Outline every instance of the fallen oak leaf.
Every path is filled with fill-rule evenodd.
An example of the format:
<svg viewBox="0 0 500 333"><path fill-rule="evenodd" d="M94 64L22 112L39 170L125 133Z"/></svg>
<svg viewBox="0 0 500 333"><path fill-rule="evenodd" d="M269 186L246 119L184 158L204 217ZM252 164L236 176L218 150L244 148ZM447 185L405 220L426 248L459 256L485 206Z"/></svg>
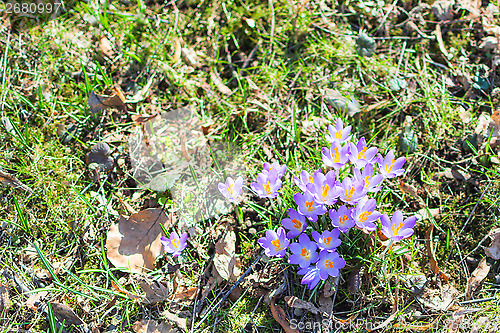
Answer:
<svg viewBox="0 0 500 333"><path fill-rule="evenodd" d="M443 273L440 269L435 258L435 255L432 242L432 233L434 228L434 224L433 226L432 222L429 228L426 233L426 237L425 242L429 258L429 262L433 273L439 276L447 283L449 279L446 274Z"/></svg>
<svg viewBox="0 0 500 333"><path fill-rule="evenodd" d="M480 285L482 281L486 278L491 268L487 261L485 256L480 262L478 266L472 273L470 278L468 279L466 293L466 300L470 300L472 297L472 292L476 290Z"/></svg>
<svg viewBox="0 0 500 333"><path fill-rule="evenodd" d="M141 273L155 268L154 264L157 257L161 255L164 251L160 239L163 234L161 226L168 227L169 221L162 209L146 209L127 218L121 215L118 220L118 223L111 225L107 234L106 246L107 250L107 257L114 266L118 268L124 268L136 273Z"/></svg>

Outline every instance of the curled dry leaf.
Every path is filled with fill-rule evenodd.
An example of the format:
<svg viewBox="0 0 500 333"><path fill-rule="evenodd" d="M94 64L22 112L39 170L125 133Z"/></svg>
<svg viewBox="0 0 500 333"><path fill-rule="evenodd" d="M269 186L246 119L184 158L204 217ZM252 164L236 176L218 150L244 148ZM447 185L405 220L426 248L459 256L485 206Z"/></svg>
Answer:
<svg viewBox="0 0 500 333"><path fill-rule="evenodd" d="M298 333L300 332L296 329L292 328L284 311L281 307L275 304L276 300L276 297L272 297L270 305L271 311L272 314L275 320L279 323L286 333Z"/></svg>
<svg viewBox="0 0 500 333"><path fill-rule="evenodd" d="M480 262L478 266L473 272L467 283L466 300L470 300L472 297L472 293L479 287L481 283L487 276L490 270L490 266L487 262L486 257L484 257Z"/></svg>
<svg viewBox="0 0 500 333"><path fill-rule="evenodd" d="M167 323L163 322L158 322L154 320L143 320L141 321L137 321L132 327L135 333L168 333L172 331L172 330L171 326Z"/></svg>
<svg viewBox="0 0 500 333"><path fill-rule="evenodd" d="M189 314L191 313L185 311L181 312L178 314L173 313L168 310L166 310L162 312L162 316L166 319L170 321L175 323L177 326L185 331L187 330L188 322L187 316L192 314Z"/></svg>
<svg viewBox="0 0 500 333"><path fill-rule="evenodd" d="M90 170L96 170L100 172L109 172L112 168L114 164L114 159L110 156L111 150L108 144L104 142L99 142L93 146L86 156L86 162Z"/></svg>
<svg viewBox="0 0 500 333"><path fill-rule="evenodd" d="M490 247L485 247L485 252L487 256L495 260L499 260L500 258L500 229L494 229L491 233L490 231L489 237L493 239L492 240Z"/></svg>
<svg viewBox="0 0 500 333"><path fill-rule="evenodd" d="M111 96L101 95L96 94L94 90L92 90L89 96L88 100L88 104L93 114L97 113L102 110L112 107L122 110L126 110L125 99L124 94L118 86L113 87L113 92L114 92Z"/></svg>
<svg viewBox="0 0 500 333"><path fill-rule="evenodd" d="M426 233L426 237L425 242L429 258L429 262L433 273L437 275L447 283L449 279L446 274L443 273L440 269L435 258L434 248L433 246L432 237L432 233L434 228L434 224L433 226L432 222L429 228Z"/></svg>
<svg viewBox="0 0 500 333"><path fill-rule="evenodd" d="M28 192L33 193L33 191L27 186L23 184L14 176L1 170L0 171L0 183L4 185L5 186L11 187L17 189L21 189Z"/></svg>
<svg viewBox="0 0 500 333"><path fill-rule="evenodd" d="M438 0L433 3L431 8L434 13L439 20L451 20L453 17L453 8L452 8L455 2L454 0Z"/></svg>
<svg viewBox="0 0 500 333"><path fill-rule="evenodd" d="M127 269L136 273L141 273L155 268L154 264L156 260L163 252L163 247L160 239L163 233L160 224L168 228L169 221L162 209L146 209L130 216L129 218L120 215L118 223L111 225L107 234L106 246L107 250L107 256L110 261L115 267Z"/></svg>
<svg viewBox="0 0 500 333"><path fill-rule="evenodd" d="M319 313L319 309L312 303L307 301L305 301L294 296L285 296L285 301L289 307L300 309L304 309L314 314L318 314Z"/></svg>

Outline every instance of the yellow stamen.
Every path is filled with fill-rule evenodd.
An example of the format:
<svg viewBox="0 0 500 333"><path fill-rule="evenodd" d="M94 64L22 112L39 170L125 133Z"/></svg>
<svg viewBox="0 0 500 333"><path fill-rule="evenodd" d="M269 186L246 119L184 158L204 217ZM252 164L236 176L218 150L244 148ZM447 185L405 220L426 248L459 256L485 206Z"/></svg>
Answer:
<svg viewBox="0 0 500 333"><path fill-rule="evenodd" d="M369 211L366 211L362 213L359 217L360 221L366 221L368 216L369 216L373 213Z"/></svg>
<svg viewBox="0 0 500 333"><path fill-rule="evenodd" d="M328 237L324 239L324 242L327 246L331 241L331 237Z"/></svg>
<svg viewBox="0 0 500 333"><path fill-rule="evenodd" d="M306 201L305 203L307 211L312 211L314 210L313 205L314 202L312 201Z"/></svg>
<svg viewBox="0 0 500 333"><path fill-rule="evenodd" d="M397 228L395 228L395 224L392 225L392 229L393 233L394 236L398 235L398 234L400 230L404 225L404 223L399 223Z"/></svg>
<svg viewBox="0 0 500 333"><path fill-rule="evenodd" d="M321 192L320 190L323 199L327 197L328 195L329 190L330 188L328 184L325 185L321 187Z"/></svg>
<svg viewBox="0 0 500 333"><path fill-rule="evenodd" d="M307 179L307 183L313 183L313 177L311 176L310 175Z"/></svg>
<svg viewBox="0 0 500 333"><path fill-rule="evenodd" d="M231 185L226 185L228 191L233 197L234 193L234 184L229 184Z"/></svg>
<svg viewBox="0 0 500 333"><path fill-rule="evenodd" d="M268 195L272 194L271 193L271 189L269 181L266 182L266 183L262 185L264 190L265 190Z"/></svg>
<svg viewBox="0 0 500 333"><path fill-rule="evenodd" d="M171 244L175 247L173 248L177 248L179 245L179 239L175 239L171 240Z"/></svg>
<svg viewBox="0 0 500 333"><path fill-rule="evenodd" d="M365 181L364 179L365 185L365 187L368 187L370 183L370 176L366 176Z"/></svg>
<svg viewBox="0 0 500 333"><path fill-rule="evenodd" d="M395 163L395 162L394 158L391 163L386 165L386 173L389 173L392 169Z"/></svg>
<svg viewBox="0 0 500 333"><path fill-rule="evenodd" d="M327 259L325 262L325 267L328 268L332 268L334 267L333 262Z"/></svg>
<svg viewBox="0 0 500 333"><path fill-rule="evenodd" d="M358 153L358 159L362 159L366 158L366 150L369 148L365 146L364 146L362 150Z"/></svg>
<svg viewBox="0 0 500 333"><path fill-rule="evenodd" d="M334 151L336 151L331 155L332 157L333 162L338 163L340 162L340 152L339 152L337 147L334 147Z"/></svg>
<svg viewBox="0 0 500 333"><path fill-rule="evenodd" d="M339 223L342 225L346 224L344 223L350 218L346 215L342 216L344 217L339 217Z"/></svg>
<svg viewBox="0 0 500 333"><path fill-rule="evenodd" d="M305 259L309 259L310 255L310 252L305 248L304 247L301 251L301 254L299 254L303 257L305 257Z"/></svg>
<svg viewBox="0 0 500 333"><path fill-rule="evenodd" d="M350 201L355 191L355 188L353 187L352 186L350 190L346 190L346 193L345 193L347 201Z"/></svg>
<svg viewBox="0 0 500 333"><path fill-rule="evenodd" d="M295 219L290 220L292 221L294 228L298 229L296 230L301 230L302 228L302 224L299 220Z"/></svg>
<svg viewBox="0 0 500 333"><path fill-rule="evenodd" d="M281 246L279 239L274 239L276 240L272 240L271 242L273 246L275 246L277 251L280 250Z"/></svg>
<svg viewBox="0 0 500 333"><path fill-rule="evenodd" d="M336 134L336 138L340 140L342 138L342 134L341 130L338 130Z"/></svg>

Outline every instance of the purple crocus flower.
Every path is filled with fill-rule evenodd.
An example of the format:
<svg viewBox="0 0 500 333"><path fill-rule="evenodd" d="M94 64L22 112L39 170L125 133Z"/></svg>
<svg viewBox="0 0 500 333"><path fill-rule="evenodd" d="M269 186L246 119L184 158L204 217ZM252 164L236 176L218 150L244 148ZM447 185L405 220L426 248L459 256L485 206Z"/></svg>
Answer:
<svg viewBox="0 0 500 333"><path fill-rule="evenodd" d="M363 181L366 191L371 192L378 192L383 187L378 186L383 182L384 178L381 174L373 175L373 164L367 164L362 171L356 168L353 169L354 175L354 181Z"/></svg>
<svg viewBox="0 0 500 333"><path fill-rule="evenodd" d="M324 250L330 251L335 251L337 247L341 245L341 241L339 238L339 229L335 229L331 231L326 230L321 234L320 235L318 231L313 231L312 234L313 239L317 242L319 249Z"/></svg>
<svg viewBox="0 0 500 333"><path fill-rule="evenodd" d="M395 160L394 157L394 152L390 151L383 160L382 162L379 162L380 171L384 178L393 178L401 175L405 172L402 168L406 160L405 157L401 157Z"/></svg>
<svg viewBox="0 0 500 333"><path fill-rule="evenodd" d="M302 170L300 174L300 178L298 177L294 177L293 179L295 183L303 192L307 191L307 187L306 187L308 183L313 183L314 176L309 174L306 170ZM321 173L321 169L319 169L313 174L320 173Z"/></svg>
<svg viewBox="0 0 500 333"><path fill-rule="evenodd" d="M376 210L376 199L369 199L367 200L360 201L352 211L351 216L359 228L364 229L368 231L374 231L378 228L374 222L382 215Z"/></svg>
<svg viewBox="0 0 500 333"><path fill-rule="evenodd" d="M329 212L329 216L331 220L332 226L337 227L340 231L344 233L348 232L350 228L351 228L355 225L355 221L352 219L351 214L353 208L349 208L345 205L338 207L338 210L331 209Z"/></svg>
<svg viewBox="0 0 500 333"><path fill-rule="evenodd" d="M335 172L332 170L325 175L320 172L316 172L313 177L313 182L308 184L307 185L307 189L313 196L316 203L321 204L328 205L332 205L336 202L339 195L339 188L337 185Z"/></svg>
<svg viewBox="0 0 500 333"><path fill-rule="evenodd" d="M308 267L311 263L315 263L318 259L318 254L316 251L318 246L315 242L311 241L307 235L303 233L299 237L299 242L290 244L289 248L292 253L288 259L288 262L292 264L298 264L302 268Z"/></svg>
<svg viewBox="0 0 500 333"><path fill-rule="evenodd" d="M242 191L243 178L240 176L235 179L234 181L231 177L227 177L226 182L224 183L220 183L218 184L218 188L220 192L227 200L231 202L236 203Z"/></svg>
<svg viewBox="0 0 500 333"><path fill-rule="evenodd" d="M319 269L315 266L308 266L310 267L303 268L298 271L298 274L303 275L304 275L301 281L301 284L306 284L308 289L312 289L318 284L321 279L319 273Z"/></svg>
<svg viewBox="0 0 500 333"><path fill-rule="evenodd" d="M335 142L342 143L346 142L350 137L350 134L352 126L348 126L344 128L342 120L339 118L337 118L335 128L333 125L329 125L328 128L329 133L325 137L327 141L331 143Z"/></svg>
<svg viewBox="0 0 500 333"><path fill-rule="evenodd" d="M297 211L293 209L288 209L289 218L282 219L281 223L284 228L291 230L287 234L287 238L290 239L294 238L303 232L307 228L307 223L305 217L297 212Z"/></svg>
<svg viewBox="0 0 500 333"><path fill-rule="evenodd" d="M280 226L276 232L269 230L266 231L266 236L259 238L258 242L265 250L265 254L270 257L271 256L283 257L285 254L288 247L290 243L286 236L286 231Z"/></svg>
<svg viewBox="0 0 500 333"><path fill-rule="evenodd" d="M277 171L278 177L279 178L281 178L285 173L287 169L287 166L285 165L281 165L277 162L274 162L271 164L267 162L266 161L263 165L263 172L268 172L274 169Z"/></svg>
<svg viewBox="0 0 500 333"><path fill-rule="evenodd" d="M409 238L414 232L413 228L416 223L416 215L403 220L403 216L401 211L397 210L393 215L392 220L384 213L381 217L382 231L384 235L393 241L399 241L405 238Z"/></svg>
<svg viewBox="0 0 500 333"><path fill-rule="evenodd" d="M365 196L367 192L364 186L364 181L354 181L350 177L345 177L342 182L341 187L340 195L340 199L344 202L350 205L354 205L361 200Z"/></svg>
<svg viewBox="0 0 500 333"><path fill-rule="evenodd" d="M337 277L339 274L339 270L345 267L346 263L344 259L339 256L338 252L329 252L324 250L319 253L319 259L316 265L319 271L319 275L322 280L327 280L328 276Z"/></svg>
<svg viewBox="0 0 500 333"><path fill-rule="evenodd" d="M377 148L374 147L368 148L366 142L366 138L362 137L355 146L351 141L349 144L350 153L349 158L351 162L358 168L360 169L364 167L373 160L377 153Z"/></svg>
<svg viewBox="0 0 500 333"><path fill-rule="evenodd" d="M282 182L278 176L277 170L273 168L268 172L265 171L257 175L257 182L251 183L251 187L257 194L261 198L276 198L278 194L278 190L282 187Z"/></svg>
<svg viewBox="0 0 500 333"><path fill-rule="evenodd" d="M163 236L159 239L163 245L166 252L171 254L175 257L179 256L184 249L186 248L187 244L187 233L183 233L179 238L179 236L176 232L172 232L170 235L170 239L167 238Z"/></svg>
<svg viewBox="0 0 500 333"><path fill-rule="evenodd" d="M297 193L294 196L294 200L298 207L297 209L299 213L305 216L310 220L314 222L318 221L318 215L323 215L327 210L323 205L316 203L312 194L308 192L303 193L305 194Z"/></svg>
<svg viewBox="0 0 500 333"><path fill-rule="evenodd" d="M322 160L325 165L336 169L337 170L346 164L349 160L349 147L350 146L346 145L342 147L340 143L336 141L334 141L329 149L324 146L321 151L322 155Z"/></svg>

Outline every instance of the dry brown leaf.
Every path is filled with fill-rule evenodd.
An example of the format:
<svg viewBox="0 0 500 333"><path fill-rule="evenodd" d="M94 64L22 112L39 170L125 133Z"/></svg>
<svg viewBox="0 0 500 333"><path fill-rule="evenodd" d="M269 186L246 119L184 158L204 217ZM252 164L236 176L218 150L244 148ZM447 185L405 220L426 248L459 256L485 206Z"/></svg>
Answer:
<svg viewBox="0 0 500 333"><path fill-rule="evenodd" d="M149 304L153 304L167 300L169 294L169 290L167 286L163 283L146 276L141 276L137 278L139 284L141 288L146 294L145 298L142 301L142 303Z"/></svg>
<svg viewBox="0 0 500 333"><path fill-rule="evenodd" d="M470 300L472 297L472 293L478 288L481 283L487 276L490 270L490 266L487 262L486 257L484 257L480 262L478 266L473 272L467 283L466 300Z"/></svg>
<svg viewBox="0 0 500 333"><path fill-rule="evenodd" d="M228 229L223 237L216 243L215 248L216 252L214 256L213 263L215 268L220 276L224 279L228 281L235 281L237 277L242 273L237 266L237 262L235 254L235 249L236 235L234 231Z"/></svg>
<svg viewBox="0 0 500 333"><path fill-rule="evenodd" d="M70 307L65 304L55 302L51 302L50 304L52 308L54 314L58 321L62 323L63 322L67 325L85 325L84 323L76 314Z"/></svg>
<svg viewBox="0 0 500 333"><path fill-rule="evenodd" d="M180 328L184 330L187 330L187 318L183 317L180 317L179 315L169 311L170 310L166 310L162 312L162 315L168 320L175 323Z"/></svg>
<svg viewBox="0 0 500 333"><path fill-rule="evenodd" d="M107 234L106 246L107 250L107 256L111 263L116 267L125 268L136 273L141 273L155 268L154 264L156 260L163 252L163 247L160 239L163 233L160 223L165 227L168 227L169 222L165 214L162 209L146 209L127 218L121 215L117 224L111 225Z"/></svg>
<svg viewBox="0 0 500 333"><path fill-rule="evenodd" d="M153 320L144 320L140 321L137 321L132 327L135 333L167 333L172 331L170 324L163 322L164 321L158 323L157 321Z"/></svg>
<svg viewBox="0 0 500 333"><path fill-rule="evenodd" d="M43 291L39 292L31 294L30 295L25 303L25 305L32 309L34 311L36 311L39 306L37 305L39 302L41 298L45 297L48 293L48 291Z"/></svg>
<svg viewBox="0 0 500 333"><path fill-rule="evenodd" d="M190 288L177 293L174 295L174 299L181 301L193 300L195 298L198 288L196 287L192 287L194 288Z"/></svg>
<svg viewBox="0 0 500 333"><path fill-rule="evenodd" d="M426 237L425 242L429 258L430 265L433 272L433 273L437 275L446 282L448 282L449 278L442 272L438 266L437 261L436 262L434 251L432 239L432 233L434 228L434 224L433 226L432 222L429 228L426 233Z"/></svg>
<svg viewBox="0 0 500 333"><path fill-rule="evenodd" d="M99 38L99 47L100 49L103 53L104 54L110 58L112 58L115 56L115 52L111 43L107 37L103 36Z"/></svg>
<svg viewBox="0 0 500 333"><path fill-rule="evenodd" d="M490 231L489 237L493 239L492 240L490 247L485 247L485 252L487 256L494 259L495 260L499 260L500 258L500 229L496 229L491 232Z"/></svg>
<svg viewBox="0 0 500 333"><path fill-rule="evenodd" d="M136 115L138 114L131 115L131 119L137 124L135 125L141 125L146 122L156 117L159 117L159 113L152 115Z"/></svg>
<svg viewBox="0 0 500 333"><path fill-rule="evenodd" d="M314 314L318 314L319 313L319 309L312 303L307 301L305 301L294 296L285 296L285 301L289 307L300 309L304 309Z"/></svg>
<svg viewBox="0 0 500 333"><path fill-rule="evenodd" d="M120 88L115 86L113 89L114 93L110 96L96 94L94 90L92 90L88 99L88 104L93 114L105 109L112 107L116 108L120 110L126 110L125 98Z"/></svg>
<svg viewBox="0 0 500 333"><path fill-rule="evenodd" d="M4 186L11 187L17 189L21 189L31 193L33 193L33 191L27 186L21 183L15 176L11 175L10 174L0 170L0 184L1 182Z"/></svg>
<svg viewBox="0 0 500 333"><path fill-rule="evenodd" d="M111 284L116 291L126 294L128 297L134 300L139 299L144 299L142 298L144 297L138 296L124 289L119 286L112 280L110 280Z"/></svg>
<svg viewBox="0 0 500 333"><path fill-rule="evenodd" d="M276 298L277 297L273 297L270 304L271 312L274 318L281 326L285 331L287 333L298 333L300 332L296 329L292 328L284 311L281 307L275 304Z"/></svg>
<svg viewBox="0 0 500 333"><path fill-rule="evenodd" d="M419 303L426 308L433 311L441 312L446 311L454 304L456 297L459 293L451 284L447 283L442 285L440 289L433 289L426 287L424 290L424 292L415 296Z"/></svg>
<svg viewBox="0 0 500 333"><path fill-rule="evenodd" d="M498 50L500 45L499 40L496 36L488 36L484 38L479 46L479 48L484 50L485 52L489 52L493 51Z"/></svg>
<svg viewBox="0 0 500 333"><path fill-rule="evenodd" d="M212 72L211 73L211 79L219 91L220 92L225 95L228 96L232 95L233 92L225 85L224 84L221 79L216 73Z"/></svg>

